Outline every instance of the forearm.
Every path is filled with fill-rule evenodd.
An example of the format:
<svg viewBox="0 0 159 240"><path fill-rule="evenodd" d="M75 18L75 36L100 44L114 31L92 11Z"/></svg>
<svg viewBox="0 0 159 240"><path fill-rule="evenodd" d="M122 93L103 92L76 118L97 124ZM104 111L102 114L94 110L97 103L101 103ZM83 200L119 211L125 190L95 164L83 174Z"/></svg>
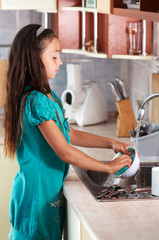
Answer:
<svg viewBox="0 0 159 240"><path fill-rule="evenodd" d="M80 168L92 170L97 171L106 172L110 172L111 169L110 168L109 164L104 164L104 163L92 158L76 148L70 145L63 151L63 152L61 156L59 156L62 160L72 165L76 166Z"/></svg>
<svg viewBox="0 0 159 240"><path fill-rule="evenodd" d="M71 138L71 144L77 146L85 147L96 148L107 148L112 149L112 144L116 141L112 139L100 136L99 136L89 133L81 131L73 130L73 133L70 138Z"/></svg>
<svg viewBox="0 0 159 240"><path fill-rule="evenodd" d="M126 155L122 155L119 161L119 157L114 160L109 162L104 163L100 161L94 159L90 157L74 147L70 145L67 145L61 156L61 154L58 156L64 161L80 168L87 169L95 171L104 172L108 172L106 173L112 174L119 170L120 169L125 166L127 166L129 167L132 161L131 162L131 158Z"/></svg>
<svg viewBox="0 0 159 240"><path fill-rule="evenodd" d="M123 153L129 154L128 150L126 148L128 145L124 143L118 141L114 139L101 136L98 136L93 134L80 131L75 130L71 128L70 129L70 134L71 144L76 146L94 148L107 148L111 149L116 153L120 151L125 152Z"/></svg>

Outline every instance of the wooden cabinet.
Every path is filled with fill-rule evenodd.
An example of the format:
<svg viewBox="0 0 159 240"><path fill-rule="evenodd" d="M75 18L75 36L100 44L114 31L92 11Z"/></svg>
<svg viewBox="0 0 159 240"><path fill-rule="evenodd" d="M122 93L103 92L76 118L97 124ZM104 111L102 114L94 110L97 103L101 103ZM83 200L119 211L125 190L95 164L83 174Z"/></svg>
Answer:
<svg viewBox="0 0 159 240"><path fill-rule="evenodd" d="M43 10L49 12L56 12L57 10L57 0L44 0L46 1L40 0L41 1L35 0L13 0L0 0L0 9L9 10L16 10L21 9L26 10L24 9L39 10Z"/></svg>
<svg viewBox="0 0 159 240"><path fill-rule="evenodd" d="M133 18L137 18L144 19L152 21L159 21L159 1L155 0L139 0L139 4L137 9L135 8L129 8L129 5L125 4L123 4L123 0L110 0L111 2L111 13L115 15L122 16L128 16Z"/></svg>
<svg viewBox="0 0 159 240"><path fill-rule="evenodd" d="M152 22L147 20L147 25L146 48L146 52L148 56L137 55L128 55L127 44L127 22L132 21L140 21L140 19L132 18L124 16L119 16L111 14L106 14L100 13L100 9L102 9L102 4L104 7L104 12L109 11L109 5L110 1L101 0L97 1L97 9L83 8L81 7L82 1L78 0L72 0L68 1L64 0L60 0L58 3L58 13L56 16L58 24L58 29L57 27L56 32L60 40L61 46L62 51L66 53L76 53L83 54L88 56L106 58L118 58L141 59L153 59L153 56L151 56L152 28ZM82 50L82 27L83 29L82 20L82 16L84 10L86 14L86 32L85 41L86 43L94 40L95 29L94 26L94 13L97 12L97 52L90 52Z"/></svg>
<svg viewBox="0 0 159 240"><path fill-rule="evenodd" d="M7 240L8 240L8 234L10 230L9 211L9 205L11 189L13 181L13 179L16 173L19 169L18 163L17 162L15 158L14 160L12 159L4 157L3 146L4 145L0 144L0 197L1 195L0 202L0 212L1 210L0 219L0 227L1 225L0 232L0 239ZM1 129L2 130L1 125L1 121L0 123L0 131ZM2 135L2 131L1 131L1 135L0 138Z"/></svg>
<svg viewBox="0 0 159 240"><path fill-rule="evenodd" d="M87 232L83 225L80 221L76 214L67 200L66 202L66 218L64 231L64 235L63 240L91 240L91 238Z"/></svg>
<svg viewBox="0 0 159 240"><path fill-rule="evenodd" d="M62 7L79 6L81 5L81 0L71 0L67 1L65 0L61 0L59 1L58 2L58 12L54 17L53 22L53 26L60 40L61 49L66 48L72 49L77 48L77 49L81 47L80 38L81 40L81 17L80 12L76 11L64 11L63 12Z"/></svg>

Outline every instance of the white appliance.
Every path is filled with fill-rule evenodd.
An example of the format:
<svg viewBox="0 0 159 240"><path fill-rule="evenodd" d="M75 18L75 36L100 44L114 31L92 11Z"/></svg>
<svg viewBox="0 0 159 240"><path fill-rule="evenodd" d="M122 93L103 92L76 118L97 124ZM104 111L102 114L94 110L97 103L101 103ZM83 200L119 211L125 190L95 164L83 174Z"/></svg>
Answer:
<svg viewBox="0 0 159 240"><path fill-rule="evenodd" d="M93 82L88 85L89 84L85 85L82 84L81 75L81 64L77 63L73 64L67 64L67 87L65 91L63 92L61 97L62 101L65 111L65 116L69 118L68 119L69 123L75 123L81 126L89 125L98 123L103 122L107 120L107 105L105 97L98 85L97 82Z"/></svg>

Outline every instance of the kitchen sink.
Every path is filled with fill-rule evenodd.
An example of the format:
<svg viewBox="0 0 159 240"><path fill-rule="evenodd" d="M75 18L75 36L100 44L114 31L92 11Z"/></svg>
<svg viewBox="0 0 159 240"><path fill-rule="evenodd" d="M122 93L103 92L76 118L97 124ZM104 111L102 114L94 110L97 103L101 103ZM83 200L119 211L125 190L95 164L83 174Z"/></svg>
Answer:
<svg viewBox="0 0 159 240"><path fill-rule="evenodd" d="M97 201L111 201L132 200L155 199L159 199L159 197L151 195L151 171L152 167L157 166L159 166L159 162L141 162L140 167L138 171L134 176L127 178L120 177L114 174L111 174L89 170L82 169L77 167L73 167L78 175L82 181Z"/></svg>

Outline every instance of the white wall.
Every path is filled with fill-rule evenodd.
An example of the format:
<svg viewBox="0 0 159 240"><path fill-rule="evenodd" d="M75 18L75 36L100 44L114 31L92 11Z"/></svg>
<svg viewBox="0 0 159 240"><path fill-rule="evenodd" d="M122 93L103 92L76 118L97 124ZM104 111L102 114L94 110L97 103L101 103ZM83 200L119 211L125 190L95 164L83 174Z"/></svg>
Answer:
<svg viewBox="0 0 159 240"><path fill-rule="evenodd" d="M121 60L121 69L120 67L121 72L120 75L122 79L126 82L126 88L132 104L134 110L136 116L137 112L136 103L138 100L142 103L150 94L151 96L151 91L152 73L156 73L157 69L156 65L159 65L158 61L154 60L135 61L133 60ZM146 109L145 120L150 120L150 113L151 115L150 109L151 103L149 103Z"/></svg>

